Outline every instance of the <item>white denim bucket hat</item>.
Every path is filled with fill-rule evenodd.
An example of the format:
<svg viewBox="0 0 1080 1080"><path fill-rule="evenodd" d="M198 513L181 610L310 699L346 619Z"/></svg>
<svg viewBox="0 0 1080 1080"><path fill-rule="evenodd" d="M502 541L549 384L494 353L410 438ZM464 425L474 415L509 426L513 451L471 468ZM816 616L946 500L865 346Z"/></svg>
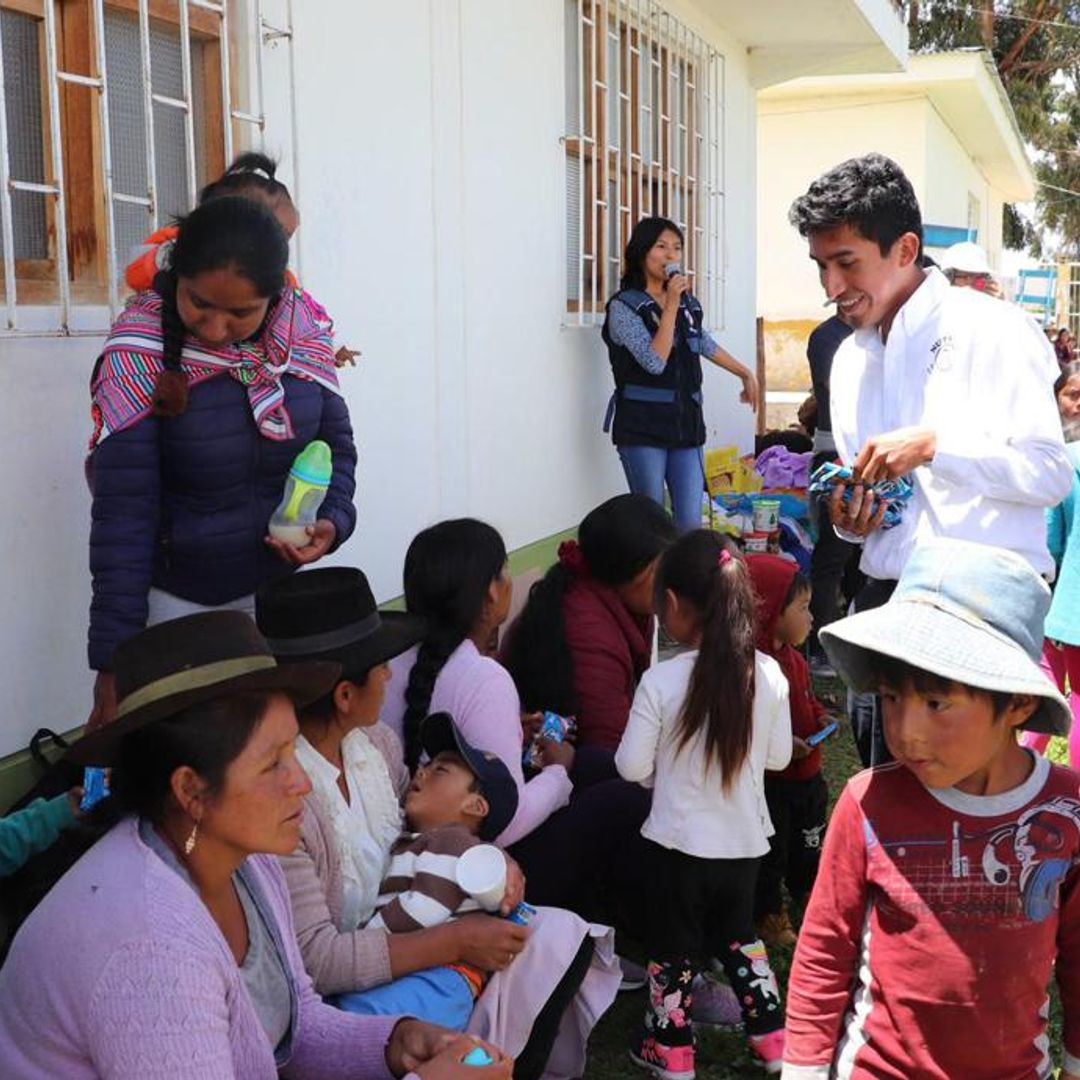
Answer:
<svg viewBox="0 0 1080 1080"><path fill-rule="evenodd" d="M910 557L892 597L884 606L839 620L820 630L819 638L834 667L848 685L860 692L876 690L871 653L883 654L946 679L989 691L1033 695L1040 699L1038 707L1023 727L1031 731L1062 735L1069 733L1071 713L1065 698L1038 666L1043 646L1043 623L1052 598L1049 587L1025 560L1010 551L966 541L940 539L922 543Z"/></svg>

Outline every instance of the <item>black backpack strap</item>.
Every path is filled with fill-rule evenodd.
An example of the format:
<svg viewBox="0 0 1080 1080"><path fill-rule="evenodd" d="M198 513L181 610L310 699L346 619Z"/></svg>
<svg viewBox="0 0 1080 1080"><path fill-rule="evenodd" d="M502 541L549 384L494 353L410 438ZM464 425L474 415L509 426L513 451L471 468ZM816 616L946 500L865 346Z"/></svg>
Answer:
<svg viewBox="0 0 1080 1080"><path fill-rule="evenodd" d="M44 752L43 745L50 741L58 748L65 751L70 748L70 743L63 736L48 728L39 728L32 736L29 745L29 753L36 765L45 773L52 768L53 763Z"/></svg>

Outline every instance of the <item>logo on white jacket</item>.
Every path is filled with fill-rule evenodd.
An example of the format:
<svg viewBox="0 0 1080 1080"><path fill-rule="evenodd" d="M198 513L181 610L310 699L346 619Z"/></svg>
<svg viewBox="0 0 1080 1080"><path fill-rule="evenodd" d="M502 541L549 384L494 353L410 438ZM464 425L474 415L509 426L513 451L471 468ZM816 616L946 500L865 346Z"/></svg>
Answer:
<svg viewBox="0 0 1080 1080"><path fill-rule="evenodd" d="M948 371L952 366L955 353L954 341L951 334L945 334L934 342L930 348L931 357L926 368L926 376L930 375L937 371Z"/></svg>

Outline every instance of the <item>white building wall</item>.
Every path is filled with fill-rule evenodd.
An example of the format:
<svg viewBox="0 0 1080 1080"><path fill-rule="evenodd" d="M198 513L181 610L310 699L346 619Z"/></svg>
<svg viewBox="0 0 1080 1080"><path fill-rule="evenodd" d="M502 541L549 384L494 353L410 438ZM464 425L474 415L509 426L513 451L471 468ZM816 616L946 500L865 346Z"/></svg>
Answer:
<svg viewBox="0 0 1080 1080"><path fill-rule="evenodd" d="M342 374L360 449L359 530L337 559L366 568L381 599L398 594L404 549L418 528L449 515L480 515L500 528L512 549L574 525L592 505L625 488L614 450L599 428L612 381L597 329L565 329L563 168L564 64L562 0L507 4L504 0L324 0L295 6L295 94L289 94L289 53L283 45L267 51L266 148L283 156L282 179L293 182L303 218L296 240L301 279L335 317L340 340L364 351L358 367ZM0 419L9 451L0 461L9 563L0 585L0 682L8 692L0 728L0 755L20 748L41 724L63 730L83 722L90 706L90 678L85 666L89 501L81 467L89 428L87 384L101 338L0 339ZM752 366L755 346L755 105L744 50L685 0L670 5L726 56L725 159L726 163L725 326L709 318L721 344ZM705 388L710 442L752 445L752 415L737 402L737 381L708 365ZM270 22L282 0L264 5ZM290 159L294 120L299 153Z"/></svg>
<svg viewBox="0 0 1080 1080"><path fill-rule="evenodd" d="M597 328L564 328L565 277L563 4L558 0L516 6L494 0L339 4L336 19L304 19L297 30L297 99L300 128L299 170L303 217L299 238L304 280L338 319L343 339L364 348L360 369L344 377L361 447L360 530L341 557L366 567L381 597L399 592L402 551L418 528L442 517L471 513L493 521L512 549L571 526L594 504L624 487L621 469L600 424L612 382ZM733 353L753 363L754 331L752 200L754 107L741 48L713 32L711 38L727 56L727 100L728 220L728 318L719 338ZM706 388L712 437L749 446L752 430L750 411L738 407L736 380L710 371ZM340 70L349 70L352 107L342 108Z"/></svg>
<svg viewBox="0 0 1080 1080"><path fill-rule="evenodd" d="M818 97L762 104L759 114L758 145L758 298L760 314L768 321L828 318L817 273L808 255L807 243L788 222L789 207L820 174L847 159L876 151L889 155L902 166L918 192L926 169L925 104L921 98L900 96L894 101L875 103L870 108L864 99Z"/></svg>
<svg viewBox="0 0 1080 1080"><path fill-rule="evenodd" d="M769 321L823 318L822 295L805 243L786 220L790 204L817 176L845 159L878 150L897 161L911 181L919 199L924 223L967 228L969 194L978 200L977 232L994 268L1001 267L1003 199L1001 193L993 187L926 96L917 93L886 101L878 97L820 97L762 103L759 113L758 150L759 193L758 216L758 245L761 256L758 267L760 313Z"/></svg>
<svg viewBox="0 0 1080 1080"><path fill-rule="evenodd" d="M986 250L992 267L1001 268L1003 198L993 187L936 109L928 102L926 106L926 160L928 167L920 191L924 222L957 227L969 227L969 197L978 201L978 212L973 224L978 230L978 242Z"/></svg>
<svg viewBox="0 0 1080 1080"><path fill-rule="evenodd" d="M86 666L86 635L90 594L88 568L89 496L82 465L90 432L88 390L90 371L103 343L101 337L0 339L0 425L5 453L0 454L0 489L6 494L0 534L7 555L0 579L0 684L4 689L4 704L0 716L0 755L24 747L39 726L65 731L84 722L91 707L91 678Z"/></svg>

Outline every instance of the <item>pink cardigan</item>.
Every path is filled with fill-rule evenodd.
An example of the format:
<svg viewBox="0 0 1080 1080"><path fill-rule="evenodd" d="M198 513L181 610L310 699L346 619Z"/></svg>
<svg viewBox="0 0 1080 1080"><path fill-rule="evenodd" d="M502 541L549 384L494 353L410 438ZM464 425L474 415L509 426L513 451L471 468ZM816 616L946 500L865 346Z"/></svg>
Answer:
<svg viewBox="0 0 1080 1080"><path fill-rule="evenodd" d="M519 790L519 806L514 818L497 840L498 845L505 848L524 838L569 801L574 786L562 765L549 765L526 783L522 766L523 736L520 699L510 674L496 660L481 655L472 641L466 639L451 655L436 679L429 711L446 711L452 716L466 740L478 749L495 754L508 766ZM405 710L404 693L416 654L415 649L391 661L392 674L380 720L401 737Z"/></svg>
<svg viewBox="0 0 1080 1080"><path fill-rule="evenodd" d="M391 982L392 976L387 934L384 930L363 928L343 933L337 929L343 906L343 878L333 827L318 798L312 794L306 797L300 844L293 854L279 858L287 883L296 935L305 966L319 993L326 995L361 990ZM380 724L364 731L386 759L392 782L400 797L408 781L397 739Z"/></svg>
<svg viewBox="0 0 1080 1080"><path fill-rule="evenodd" d="M385 1045L399 1017L360 1017L325 1006L312 988L296 946L285 883L275 858L255 855L244 862L245 872L264 898L291 976L294 1018L281 1061L276 1061L227 943L192 886L141 840L135 818L119 823L60 880L19 931L0 977L0 1070L6 1080L41 1080L46 1077L80 1080L262 1080L281 1074L294 1080L384 1080L391 1076L385 1060Z"/></svg>

